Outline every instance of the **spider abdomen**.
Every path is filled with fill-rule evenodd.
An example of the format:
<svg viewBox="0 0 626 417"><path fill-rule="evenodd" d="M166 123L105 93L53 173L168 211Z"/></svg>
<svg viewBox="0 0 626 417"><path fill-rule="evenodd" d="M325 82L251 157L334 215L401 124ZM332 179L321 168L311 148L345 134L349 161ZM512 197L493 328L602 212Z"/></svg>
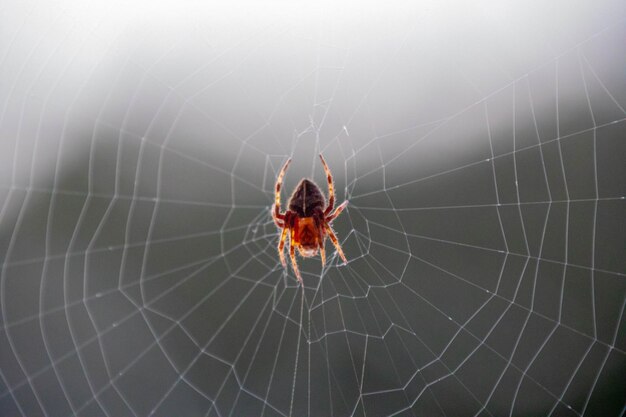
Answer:
<svg viewBox="0 0 626 417"><path fill-rule="evenodd" d="M302 179L294 191L289 201L289 210L293 211L300 217L310 217L317 213L323 213L326 202L325 204L325 199L319 187L313 182L313 181L306 179Z"/></svg>

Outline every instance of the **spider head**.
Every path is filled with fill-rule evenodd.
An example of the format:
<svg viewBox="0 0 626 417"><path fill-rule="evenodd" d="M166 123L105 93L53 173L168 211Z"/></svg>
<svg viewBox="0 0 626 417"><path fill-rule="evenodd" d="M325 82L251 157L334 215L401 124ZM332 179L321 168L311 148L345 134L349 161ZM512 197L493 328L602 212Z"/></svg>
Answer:
<svg viewBox="0 0 626 417"><path fill-rule="evenodd" d="M313 247L305 247L301 245L299 248L299 252L301 256L306 257L310 257L315 256L318 252L318 248L317 246Z"/></svg>
<svg viewBox="0 0 626 417"><path fill-rule="evenodd" d="M302 217L297 220L297 226L296 234L299 238L297 243L300 254L304 257L310 257L315 256L318 252L319 247L318 243L321 239L319 228L317 227L313 217Z"/></svg>

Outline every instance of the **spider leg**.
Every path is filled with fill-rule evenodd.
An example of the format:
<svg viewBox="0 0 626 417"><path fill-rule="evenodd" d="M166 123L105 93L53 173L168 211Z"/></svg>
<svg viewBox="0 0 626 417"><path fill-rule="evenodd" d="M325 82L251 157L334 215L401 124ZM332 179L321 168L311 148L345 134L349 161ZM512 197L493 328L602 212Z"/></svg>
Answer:
<svg viewBox="0 0 626 417"><path fill-rule="evenodd" d="M325 224L325 228L332 242L340 256L345 264L347 263L347 260L339 243L337 238L329 224Z"/></svg>
<svg viewBox="0 0 626 417"><path fill-rule="evenodd" d="M340 205L336 208L334 212L326 217L326 221L329 223L341 214L341 213L348 204L348 200L346 200Z"/></svg>
<svg viewBox="0 0 626 417"><path fill-rule="evenodd" d="M272 207L272 217L276 226L280 228L284 227L286 216L283 214L279 213L278 214L276 209L275 211L275 207Z"/></svg>
<svg viewBox="0 0 626 417"><path fill-rule="evenodd" d="M318 223L318 233L317 242L320 254L321 264L322 262L322 268L324 267L326 262L325 243L325 234L324 221L322 218L322 221Z"/></svg>
<svg viewBox="0 0 626 417"><path fill-rule="evenodd" d="M334 206L335 199L333 179L331 172L324 159L320 153L320 157L327 179L329 194L329 200L328 205L324 212L325 216L333 210Z"/></svg>
<svg viewBox="0 0 626 417"><path fill-rule="evenodd" d="M287 227L283 227L278 247L278 250L282 266L285 268L287 267L284 252L284 248L286 240L287 232L288 228Z"/></svg>
<svg viewBox="0 0 626 417"><path fill-rule="evenodd" d="M281 169L277 178L275 186L275 199L274 210L273 210L275 218L282 220L284 220L284 215L280 213L280 192L283 180L287 169L291 161L290 157L285 163Z"/></svg>
<svg viewBox="0 0 626 417"><path fill-rule="evenodd" d="M295 247L296 243L295 238L295 233L294 229L291 229L290 246L290 256L293 269L296 276L299 282L303 285L303 281L300 274L296 259L295 252Z"/></svg>

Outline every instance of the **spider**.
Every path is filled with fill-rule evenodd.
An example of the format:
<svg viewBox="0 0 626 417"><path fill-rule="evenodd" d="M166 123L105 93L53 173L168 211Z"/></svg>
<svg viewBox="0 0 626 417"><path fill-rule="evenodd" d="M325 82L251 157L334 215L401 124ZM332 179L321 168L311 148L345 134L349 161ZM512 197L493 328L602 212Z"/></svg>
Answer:
<svg viewBox="0 0 626 417"><path fill-rule="evenodd" d="M334 210L335 197L332 175L321 153L320 158L327 178L329 194L329 201L326 207L325 199L319 187L311 180L303 178L295 189L288 202L288 211L280 213L280 192L285 173L291 161L291 158L284 164L277 178L275 186L275 203L271 210L273 219L278 228L282 229L278 250L281 262L284 268L287 268L284 252L284 248L288 230L290 234L290 255L292 267L299 282L303 284L296 260L295 253L296 247L302 257L311 257L316 255L319 249L322 265L323 267L325 263L325 251L324 246L326 234L329 236L343 262L348 263L330 223L344 210L348 203L347 199Z"/></svg>

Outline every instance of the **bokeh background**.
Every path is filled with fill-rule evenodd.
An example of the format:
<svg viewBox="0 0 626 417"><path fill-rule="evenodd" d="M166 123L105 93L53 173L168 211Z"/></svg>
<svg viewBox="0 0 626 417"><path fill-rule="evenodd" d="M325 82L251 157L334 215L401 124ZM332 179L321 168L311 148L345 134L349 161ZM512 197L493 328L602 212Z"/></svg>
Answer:
<svg viewBox="0 0 626 417"><path fill-rule="evenodd" d="M202 4L177 2L11 1L0 3L0 416L619 416L626 399L626 260L625 191L626 129L626 10L623 1L385 2L242 2ZM318 259L299 259L305 290L277 260L278 233L269 213L277 171L289 156L294 159L285 181L283 203L302 176L312 178L327 190L317 155L323 153L335 176L338 202L351 201L334 224L349 262L342 266L328 242L329 261L323 269Z"/></svg>

